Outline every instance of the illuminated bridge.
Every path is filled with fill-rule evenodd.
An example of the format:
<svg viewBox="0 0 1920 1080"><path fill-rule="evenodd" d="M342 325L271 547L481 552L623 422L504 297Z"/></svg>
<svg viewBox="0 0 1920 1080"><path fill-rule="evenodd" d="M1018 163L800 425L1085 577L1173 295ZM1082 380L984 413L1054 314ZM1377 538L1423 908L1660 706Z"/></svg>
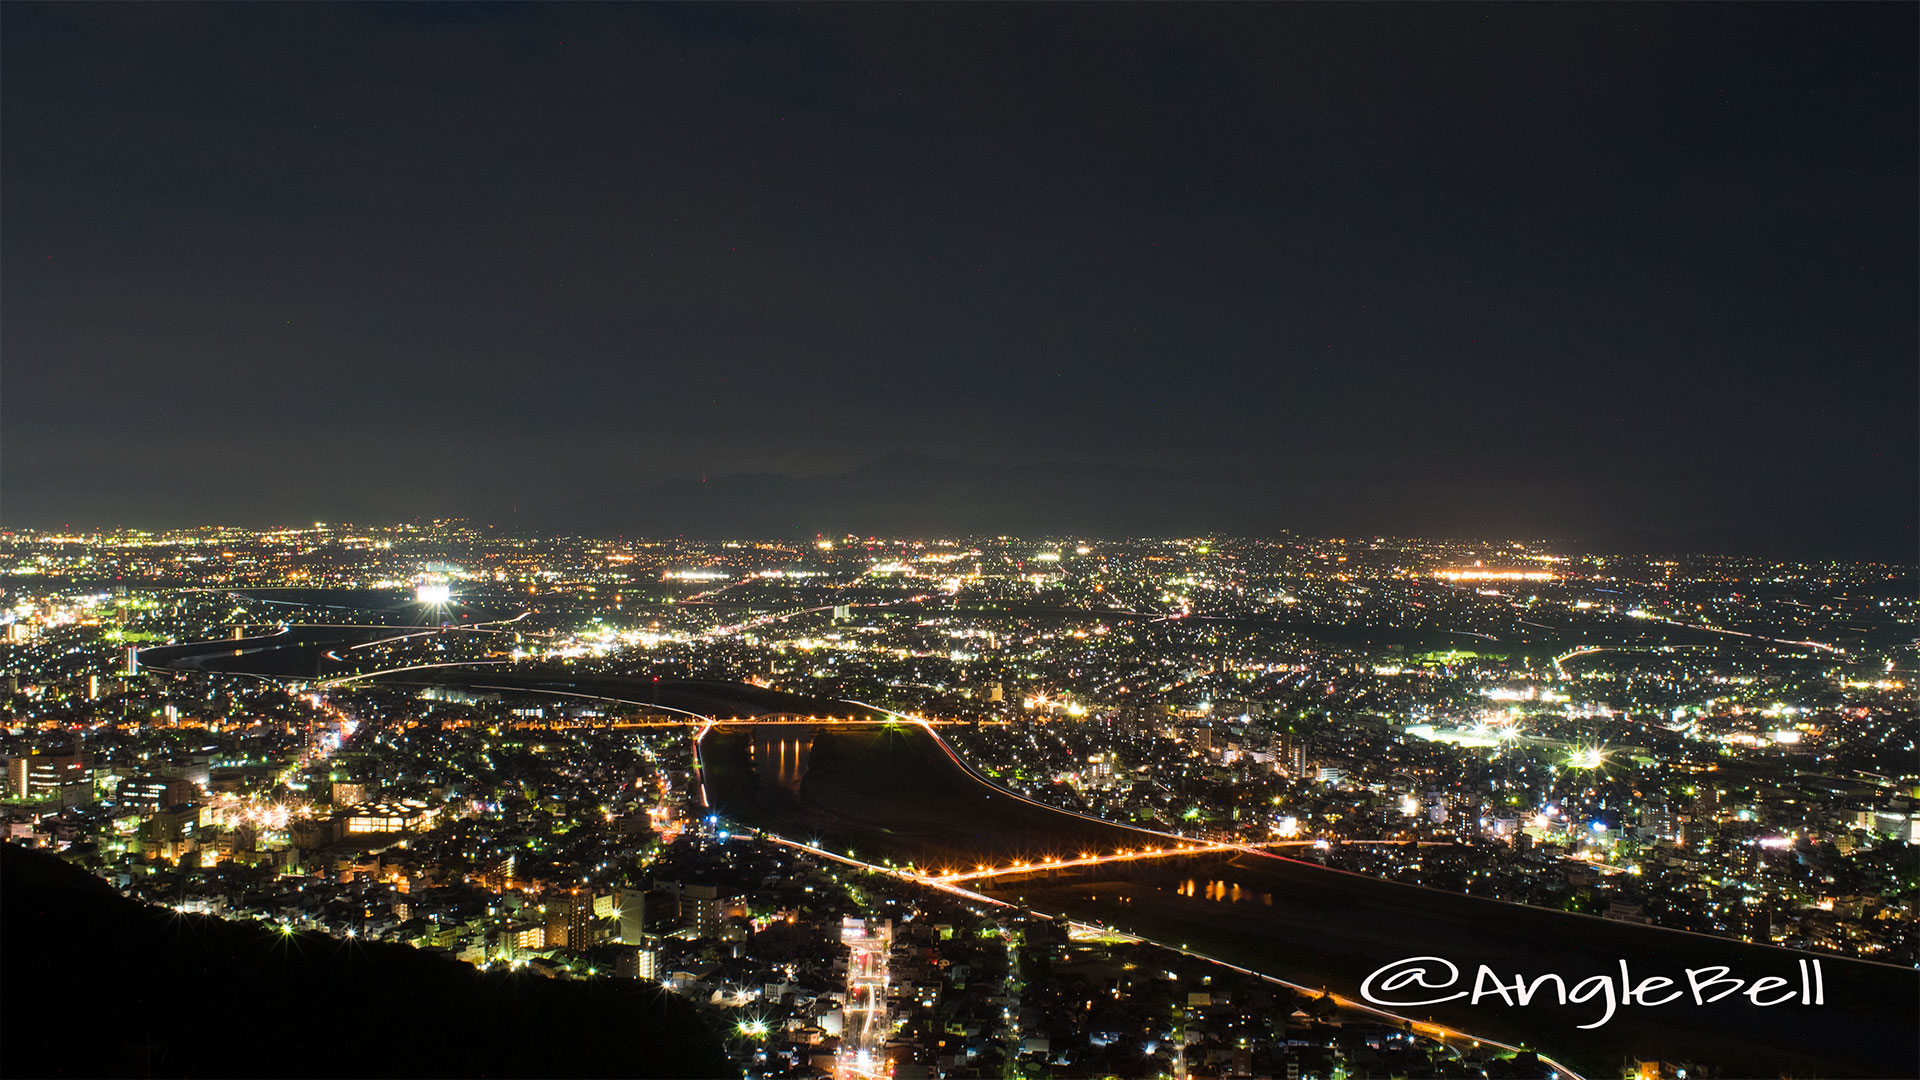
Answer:
<svg viewBox="0 0 1920 1080"><path fill-rule="evenodd" d="M1622 966L1665 977L1718 965L1749 978L1793 972L1803 953L1408 885L1283 857L1273 844L1227 844L1089 819L1044 805L975 771L928 725L823 727L770 724L706 728L698 743L702 798L731 825L756 829L826 857L921 884L1187 950L1364 1007L1358 992L1371 972L1409 957L1444 956L1469 971L1482 962L1510 976L1618 977ZM1913 969L1824 956L1826 997L1820 1026L1785 1021L1789 1017L1731 999L1665 1010L1623 1007L1602 1027L1584 1005L1535 999L1526 1009L1492 1008L1462 1000L1439 1000L1404 1015L1407 1023L1440 1037L1536 1045L1580 1075L1616 1075L1619 1061L1711 1058L1727 1064L1731 1075L1777 1075L1779 1062L1793 1062L1804 1075L1914 1075L1911 1044L1897 1045L1884 1034L1910 1027L1916 987ZM1832 1040L1834 1030L1857 1031L1859 1038Z"/></svg>
<svg viewBox="0 0 1920 1080"><path fill-rule="evenodd" d="M951 884L1011 878L1018 875L1043 875L1054 872L1137 861L1237 852L1255 852L1276 848L1342 845L1409 847L1453 846L1450 842L1389 840L1371 841L1296 839L1252 843L1234 842L1194 843L1135 849L1117 849L1109 854L1082 853L1076 858L1043 858L1032 861L1017 861L1004 866L993 867L978 865L972 870L943 870L936 874L921 874L920 879L930 884Z"/></svg>

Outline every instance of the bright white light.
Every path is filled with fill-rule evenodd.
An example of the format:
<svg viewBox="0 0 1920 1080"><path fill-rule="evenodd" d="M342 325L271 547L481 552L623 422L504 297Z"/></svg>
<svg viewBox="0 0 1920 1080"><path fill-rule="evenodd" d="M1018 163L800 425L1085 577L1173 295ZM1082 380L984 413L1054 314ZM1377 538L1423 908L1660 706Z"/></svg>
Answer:
<svg viewBox="0 0 1920 1080"><path fill-rule="evenodd" d="M451 598L451 586L446 583L438 583L424 582L417 585L415 591L416 602L438 606L447 604Z"/></svg>
<svg viewBox="0 0 1920 1080"><path fill-rule="evenodd" d="M1588 769L1597 769L1606 763L1606 752L1604 748L1588 746L1576 749L1569 755L1568 764L1575 768Z"/></svg>

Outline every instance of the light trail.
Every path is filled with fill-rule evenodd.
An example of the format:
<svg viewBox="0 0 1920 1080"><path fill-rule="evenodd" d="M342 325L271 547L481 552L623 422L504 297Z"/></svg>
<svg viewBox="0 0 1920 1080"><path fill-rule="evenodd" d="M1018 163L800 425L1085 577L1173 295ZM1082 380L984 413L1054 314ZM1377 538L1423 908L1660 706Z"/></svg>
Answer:
<svg viewBox="0 0 1920 1080"><path fill-rule="evenodd" d="M926 880L948 883L989 879L1006 876L1150 859L1223 852L1237 849L1237 845L1214 843L1201 846L1117 852L1113 854L1097 856L1086 855L1073 859L1045 859L1033 862L1018 862L1006 867L980 869L973 871L945 873Z"/></svg>
<svg viewBox="0 0 1920 1080"><path fill-rule="evenodd" d="M703 809L711 807L706 790L700 752L701 742L716 722L712 716L651 702L643 702L630 699L565 691L473 684L474 688L534 693L608 701L624 704L634 704L681 714L702 723L700 730L692 737L691 748L694 769Z"/></svg>
<svg viewBox="0 0 1920 1080"><path fill-rule="evenodd" d="M1456 846L1450 841L1308 839L1288 840L1247 842L1213 842L1165 848L1117 851L1108 855L1085 854L1075 859L1048 859L1015 863L1008 866L942 874L927 879L931 882L979 881L1014 875L1160 858L1168 858L1281 847L1374 845L1400 847Z"/></svg>
<svg viewBox="0 0 1920 1080"><path fill-rule="evenodd" d="M959 887L934 876L922 875L906 869L870 863L811 844L791 840L763 830L750 830L750 834L769 842L803 851L813 855L870 872L884 874L931 887L974 902L1005 908L1017 908L1014 904L980 893Z"/></svg>
<svg viewBox="0 0 1920 1080"><path fill-rule="evenodd" d="M701 743L714 724L709 718L707 722L693 737L691 743L692 761L699 790L702 809L710 809L711 805L704 781L704 770L701 753Z"/></svg>
<svg viewBox="0 0 1920 1080"><path fill-rule="evenodd" d="M1142 941L1192 957L1210 962L1247 975L1309 995L1324 994L1340 1007L1352 1009L1406 1025L1414 1031L1427 1033L1443 1041L1469 1041L1517 1053L1522 1052L1524 1047L1469 1033L1430 1021L1420 1021L1384 1010L1365 1002L1334 993L1324 988L1309 987L1222 960L1201 952L1148 938L1128 935ZM1537 1058L1567 1080L1586 1080L1579 1073L1535 1050Z"/></svg>
<svg viewBox="0 0 1920 1080"><path fill-rule="evenodd" d="M1208 954L1127 931L1117 931L1126 937L1211 963L1308 995L1325 994L1338 1005L1382 1018L1445 1041L1469 1041L1517 1053L1526 1048L1470 1033L1430 1021L1423 1021L1393 1013L1363 1001L1336 994L1321 987L1310 987L1220 959ZM763 840L802 851L845 865L915 884L929 886L969 900L1017 910L1072 927L1104 932L1113 930L1024 907L956 886L951 879L864 861L824 849L816 845L792 841L769 832L754 830L751 834ZM1536 1050L1540 1060L1568 1080L1586 1080L1580 1074Z"/></svg>
<svg viewBox="0 0 1920 1080"><path fill-rule="evenodd" d="M1561 667L1561 662L1582 656L1611 651L1634 653L1664 653L1685 650L1712 650L1724 647L1717 644L1671 644L1663 643L1658 645L1618 645L1584 646L1556 656L1552 660L1558 674L1566 676L1566 672Z"/></svg>
<svg viewBox="0 0 1920 1080"><path fill-rule="evenodd" d="M349 651L389 644L395 642L430 636L437 636L445 630L466 628L456 628L424 627L385 637L347 645Z"/></svg>
<svg viewBox="0 0 1920 1080"><path fill-rule="evenodd" d="M783 613L772 613L753 617L736 624L712 627L700 633L699 637L708 638L727 636L742 632L748 629L769 625L802 615L832 610L835 605L824 605Z"/></svg>
<svg viewBox="0 0 1920 1080"><path fill-rule="evenodd" d="M891 1031L886 1001L889 982L888 970L892 943L892 923L883 919L877 928L871 920L845 917L842 922L842 941L849 949L843 1044L837 1056L836 1073L841 1077L889 1077L885 1048ZM852 1024L855 1014L860 1019Z"/></svg>
<svg viewBox="0 0 1920 1080"><path fill-rule="evenodd" d="M517 615L507 619L499 620L488 620L470 624L464 628L475 629L497 625L509 625L533 615L532 609L526 609Z"/></svg>
<svg viewBox="0 0 1920 1080"><path fill-rule="evenodd" d="M1566 673L1561 665L1565 661L1581 656L1611 650L1619 647L1611 646L1590 646L1572 650L1553 657L1552 663L1558 674L1564 677Z"/></svg>
<svg viewBox="0 0 1920 1080"><path fill-rule="evenodd" d="M1682 628L1700 630L1719 634L1742 637L1784 645L1808 647L1836 654L1844 654L1847 650L1828 643L1776 638L1760 634L1722 628L1702 623L1689 623L1653 615L1650 620Z"/></svg>
<svg viewBox="0 0 1920 1080"><path fill-rule="evenodd" d="M1437 1037L1473 1041L1519 1053L1522 1047L1467 1033L1428 1021L1419 1021L1383 1010L1366 1003L1294 983L1179 946L1134 934L1128 934L1145 942L1201 959L1280 985L1310 993L1325 992L1338 1004L1409 1025L1414 1029L1432 1033ZM1189 838L1115 823L1041 803L993 783L972 769L925 720L848 698L853 703L896 716L905 721L920 724L953 761L969 775L995 791L1043 809L1102 824L1168 838L1177 842L1192 843ZM1221 846L1245 853L1294 863L1376 882L1381 880L1368 875L1289 858L1263 849L1261 844L1227 844ZM955 890L958 886L941 878L883 866L879 871L895 877L934 887ZM1569 1080L1585 1080L1579 1074L1544 1055L1539 1055L1541 1061L1548 1064ZM1045 913L1027 909L1032 914L1053 918ZM1430 889L1428 885L1408 887Z"/></svg>
<svg viewBox="0 0 1920 1080"><path fill-rule="evenodd" d="M358 681L401 672L452 667L467 667L510 663L512 661L492 660L477 660L473 661L453 661L411 665L337 677L315 683L316 687L322 689L335 689L347 686ZM280 676L272 676L269 678L285 678Z"/></svg>

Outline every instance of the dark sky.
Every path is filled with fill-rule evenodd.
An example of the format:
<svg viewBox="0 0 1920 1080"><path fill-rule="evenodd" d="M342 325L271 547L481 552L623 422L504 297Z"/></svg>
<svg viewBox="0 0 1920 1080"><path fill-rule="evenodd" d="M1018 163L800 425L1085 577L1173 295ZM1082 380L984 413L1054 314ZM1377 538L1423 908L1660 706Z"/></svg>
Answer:
<svg viewBox="0 0 1920 1080"><path fill-rule="evenodd" d="M1323 515L1298 527L1472 531L1476 522L1540 535L1699 534L1911 559L1919 487L1914 4L506 6L37 4L2 5L0 515L13 526L138 516L154 497L192 520L499 512L741 472L837 474L897 450L983 464L1096 463L1248 477L1281 521L1293 486ZM1410 484L1426 512L1397 511Z"/></svg>

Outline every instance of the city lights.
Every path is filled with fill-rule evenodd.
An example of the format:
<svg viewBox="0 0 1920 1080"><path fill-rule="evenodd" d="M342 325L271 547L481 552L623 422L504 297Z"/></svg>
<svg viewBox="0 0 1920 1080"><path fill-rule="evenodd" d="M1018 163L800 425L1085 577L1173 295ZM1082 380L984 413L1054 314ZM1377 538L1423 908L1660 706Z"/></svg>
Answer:
<svg viewBox="0 0 1920 1080"><path fill-rule="evenodd" d="M1057 541L541 542L468 534L439 551L397 532L325 530L96 544L138 577L203 573L209 546L259 573L201 591L36 587L0 599L15 627L8 817L15 836L51 850L88 850L127 893L181 910L263 919L278 933L413 943L482 967L579 979L645 978L724 1014L742 1069L796 1066L831 1038L837 1075L878 1078L936 1060L956 1036L929 1011L969 999L950 974L899 975L903 947L1019 952L1063 916L1073 948L1179 949L1192 910L1225 906L1255 942L1264 919L1324 919L1262 870L1269 862L1426 886L1428 902L1500 902L1871 960L1905 955L1883 861L1920 832L1909 790L1881 771L1911 679L1858 633L1901 572L1880 568L1808 572L1705 560L1676 567L1562 558L1520 592L1434 575L1472 566L1466 544L1103 541L1096 561ZM1015 1028L1018 996L1058 984L1008 976L972 1050L1038 1063L1041 1035ZM1746 579L1794 580L1825 607L1748 602ZM459 579L461 625L418 610L423 591ZM845 967L796 967L781 933L843 957ZM88 544L13 538L39 568ZM1183 1070L1182 1040L1082 1031L1159 1047L1167 1074ZM753 972L744 979L712 973L698 958L717 948ZM1845 804L1796 778L1851 776ZM1167 982L1205 986L1206 971L1161 964ZM797 824L780 809L812 800L835 809ZM1858 885L1827 885L1790 869L1816 863ZM1121 980L1100 999L1122 1003L1144 990ZM303 593L277 583L296 569L318 582ZM1167 920L1164 946L1135 919ZM762 805L741 784L782 793Z"/></svg>

